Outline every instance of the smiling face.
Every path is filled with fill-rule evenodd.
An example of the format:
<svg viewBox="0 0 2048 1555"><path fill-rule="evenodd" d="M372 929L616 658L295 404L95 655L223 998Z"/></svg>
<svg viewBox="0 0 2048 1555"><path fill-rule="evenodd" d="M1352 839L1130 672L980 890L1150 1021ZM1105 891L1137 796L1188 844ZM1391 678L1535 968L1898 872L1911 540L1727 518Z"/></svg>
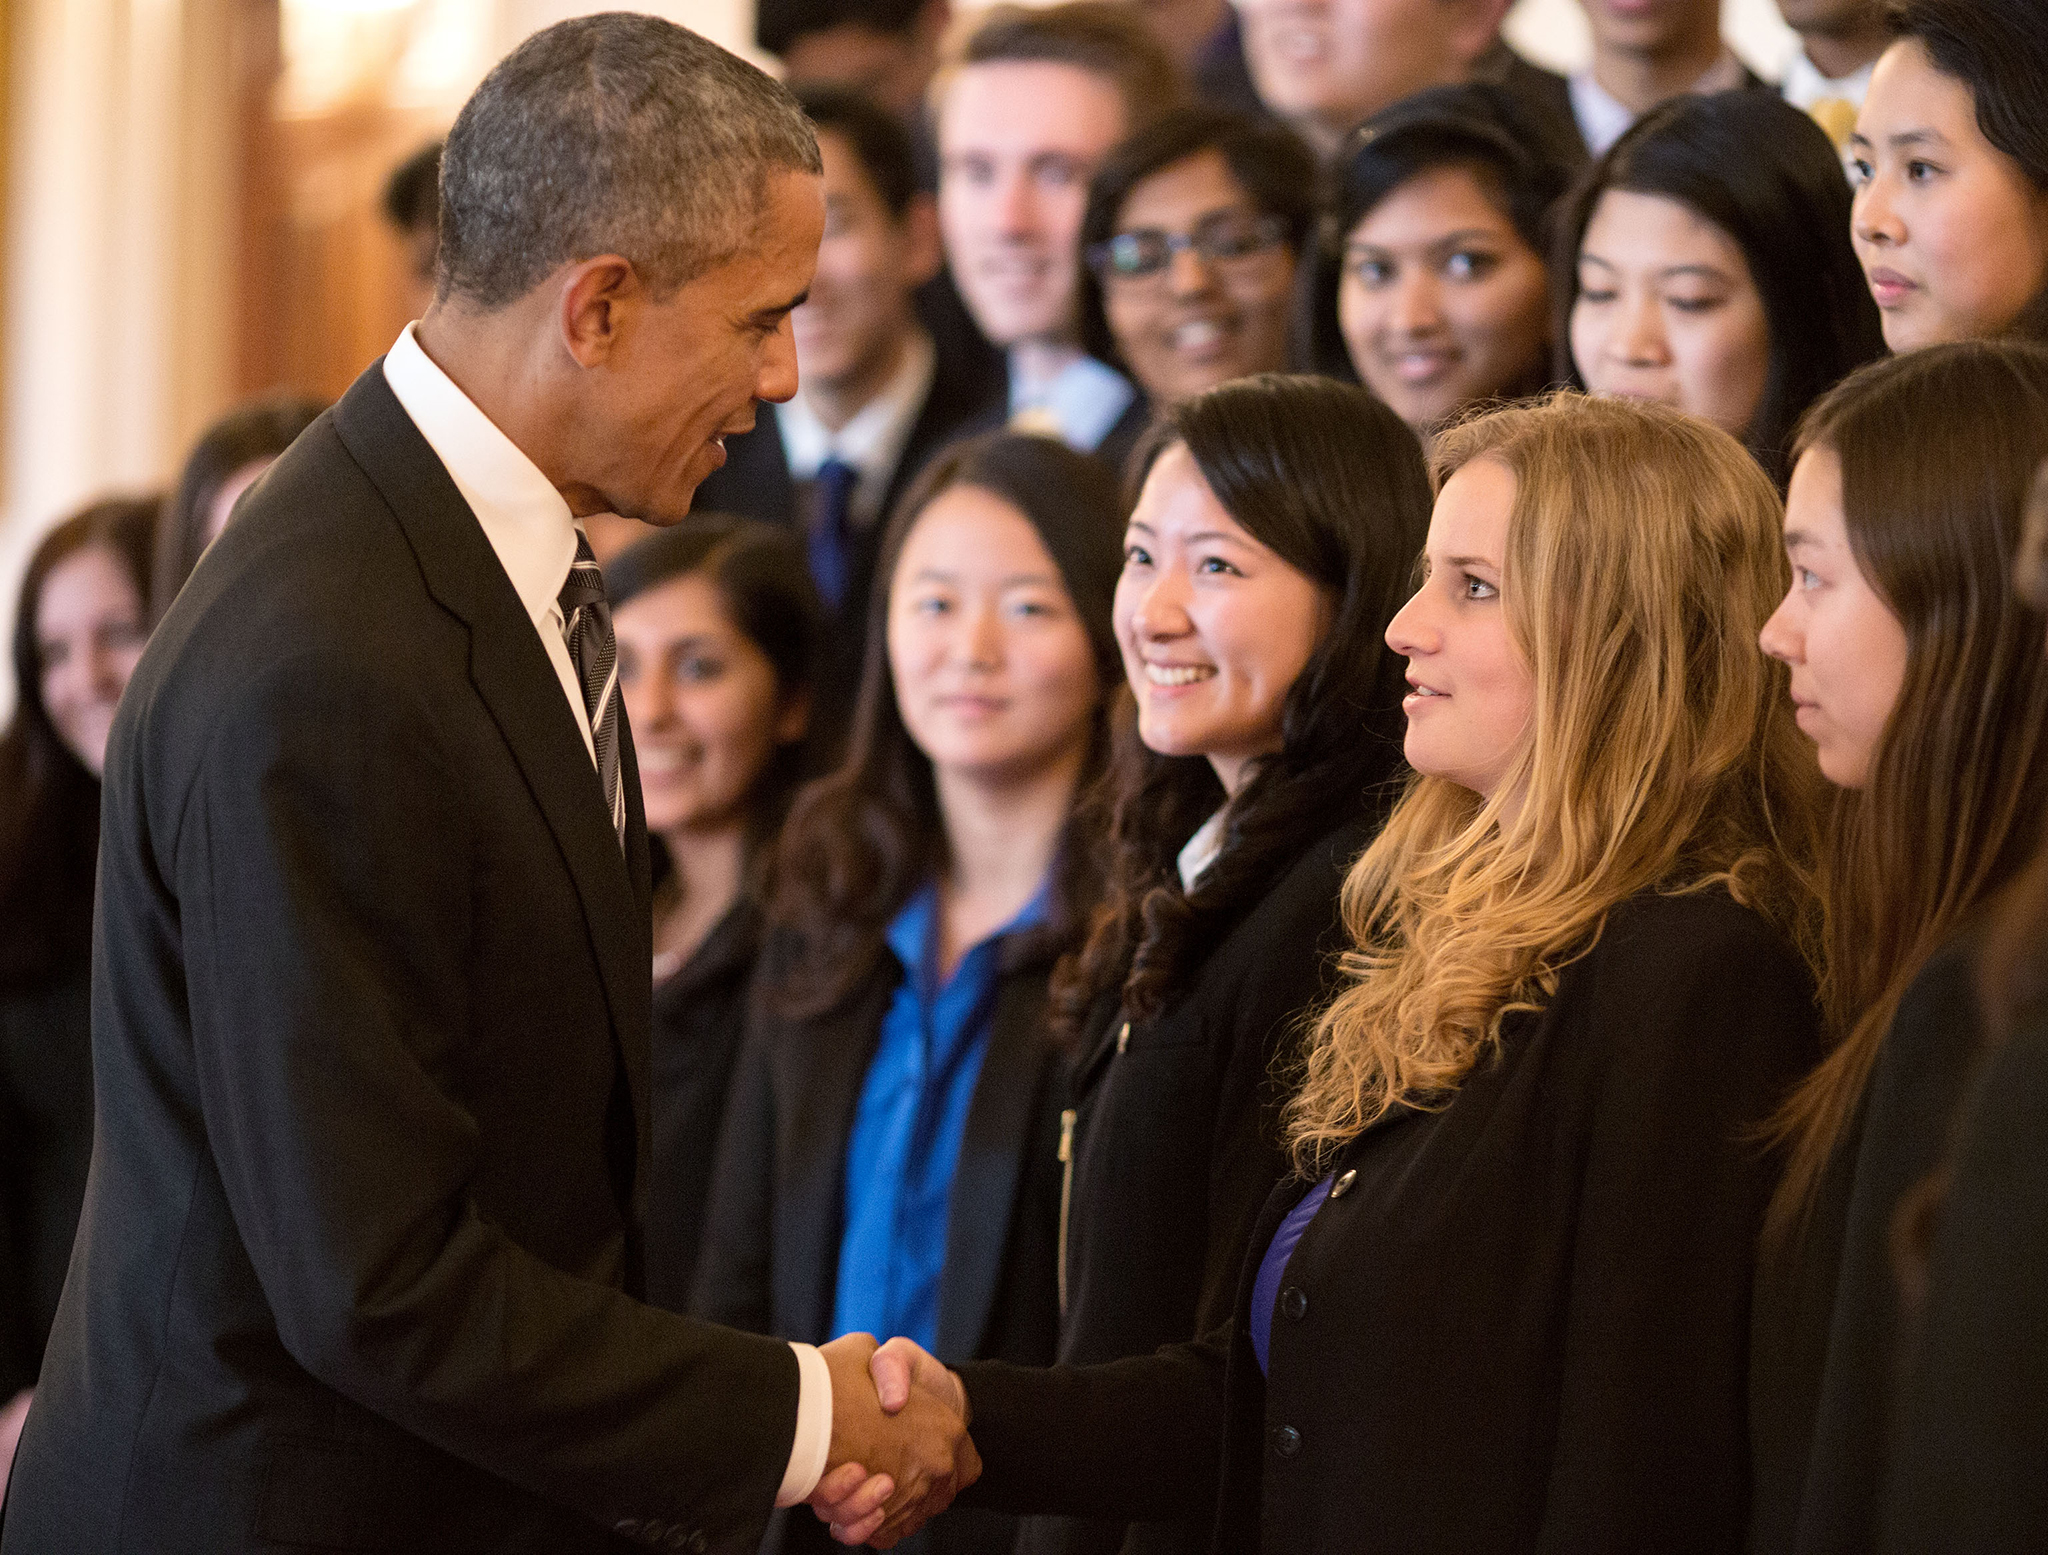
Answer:
<svg viewBox="0 0 2048 1555"><path fill-rule="evenodd" d="M1859 568L1847 532L1840 457L1831 449L1816 446L1801 456L1790 482L1785 523L1786 548L1793 568L1792 588L1759 635L1764 651L1791 667L1790 690L1800 728L1815 742L1820 769L1830 781L1844 788L1863 788L1904 679L1909 648L1903 626Z"/></svg>
<svg viewBox="0 0 2048 1555"><path fill-rule="evenodd" d="M1114 598L1113 620L1127 678L1137 702L1139 736L1147 747L1164 755L1207 757L1227 792L1236 793L1251 760L1281 750L1284 701L1325 634L1333 610L1329 592L1248 533L1218 501L1185 444L1174 444L1159 456L1148 474L1126 532L1125 563Z"/></svg>
<svg viewBox="0 0 2048 1555"><path fill-rule="evenodd" d="M985 336L1001 347L1030 342L1071 342L1078 328L1079 238L1089 179L1100 160L1126 133L1126 113L1115 85L1083 69L1062 63L1003 61L963 67L945 90L937 125L941 165L939 212L947 259L966 304Z"/></svg>
<svg viewBox="0 0 2048 1555"><path fill-rule="evenodd" d="M1850 145L1854 198L1851 236L1881 316L1886 343L1895 351L2002 333L2048 284L2048 194L2033 185L2017 163L1983 137L1969 87L1937 69L1918 39L1895 42L1879 60Z"/></svg>
<svg viewBox="0 0 2048 1555"><path fill-rule="evenodd" d="M1192 247L1182 248L1161 272L1135 277L1106 276L1103 283L1104 311L1124 359L1155 403L1170 404L1237 377L1285 369L1288 317L1295 267L1292 251L1281 241L1222 258L1208 259ZM1242 245L1263 215L1234 177L1222 152L1209 148L1140 180L1125 200L1115 228L1117 235L1151 230L1182 238L1199 231L1239 234Z"/></svg>
<svg viewBox="0 0 2048 1555"><path fill-rule="evenodd" d="M1459 80L1499 19L1492 8L1469 0L1236 0L1242 21L1245 57L1262 103L1325 150L1374 113L1425 88Z"/></svg>
<svg viewBox="0 0 2048 1555"><path fill-rule="evenodd" d="M1589 389L1597 394L1656 401L1701 417L1739 438L1748 432L1762 403L1770 372L1770 333L1762 300L1740 248L1722 229L1675 199L1623 190L1602 194L1580 245L1578 291L1569 322L1572 357Z"/></svg>
<svg viewBox="0 0 2048 1555"><path fill-rule="evenodd" d="M1091 643L1055 562L1029 520L1005 499L964 483L946 489L923 510L906 539L893 571L887 615L887 652L897 704L907 732L941 775L998 783L1025 781L1082 757L1101 695Z"/></svg>
<svg viewBox="0 0 2048 1555"><path fill-rule="evenodd" d="M106 746L118 703L147 642L143 603L121 560L104 546L94 545L73 553L48 571L36 599L34 631L40 674L40 695L52 726L67 748L96 777L103 771Z"/></svg>
<svg viewBox="0 0 2048 1555"><path fill-rule="evenodd" d="M802 700L783 698L771 661L732 623L715 582L703 573L685 573L636 595L613 611L619 686L632 729L649 830L660 835L740 824L752 790L778 748L802 738L808 710Z"/></svg>
<svg viewBox="0 0 2048 1555"><path fill-rule="evenodd" d="M1531 736L1535 694L1534 674L1511 632L1502 599L1504 564L1517 479L1505 464L1483 457L1465 465L1446 481L1434 507L1427 538L1425 582L1392 620L1385 637L1391 649L1409 659L1405 755L1417 772L1451 781L1485 798L1492 797Z"/></svg>
<svg viewBox="0 0 2048 1555"><path fill-rule="evenodd" d="M1541 372L1549 344L1546 267L1469 167L1447 166L1426 170L1398 186L1359 221L1347 239L1338 296L1339 322L1349 356L1366 385L1419 433L1433 427L1471 403L1515 389Z"/></svg>
<svg viewBox="0 0 2048 1555"><path fill-rule="evenodd" d="M617 295L603 359L582 373L578 386L578 412L597 434L578 438L578 471L563 489L576 512L607 511L663 525L685 518L697 485L724 462L723 437L752 428L757 400L787 401L797 387L797 367L789 315L810 284L825 219L819 177L799 171L771 175L753 239L738 256L701 274L661 299L639 283Z"/></svg>

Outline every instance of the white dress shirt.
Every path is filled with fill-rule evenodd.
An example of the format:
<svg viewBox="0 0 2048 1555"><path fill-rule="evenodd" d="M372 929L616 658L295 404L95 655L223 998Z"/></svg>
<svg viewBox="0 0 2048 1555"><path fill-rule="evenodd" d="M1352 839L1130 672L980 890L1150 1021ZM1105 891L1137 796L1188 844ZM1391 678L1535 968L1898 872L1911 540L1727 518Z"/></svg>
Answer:
<svg viewBox="0 0 2048 1555"><path fill-rule="evenodd" d="M567 647L558 596L576 556L577 526L565 500L544 475L419 346L409 323L384 359L384 374L393 394L445 468L477 520L527 612L556 671L594 764L594 744L580 681ZM807 1499L823 1476L829 1451L832 1416L832 1382L825 1360L813 1345L791 1344L799 1363L800 1391L795 1439L776 1505L791 1506Z"/></svg>
<svg viewBox="0 0 2048 1555"><path fill-rule="evenodd" d="M1052 434L1077 451L1093 454L1136 397L1136 389L1121 373L1094 358L1077 352L1058 373L1046 380L1028 383L1016 369L1013 355L1010 374L1009 415L1011 429Z"/></svg>
<svg viewBox="0 0 2048 1555"><path fill-rule="evenodd" d="M1600 157L1633 125L1638 114L1600 85L1589 68L1571 76L1568 83L1570 101L1580 132L1593 156ZM1687 89L1686 94L1711 94L1740 88L1745 83L1744 67L1732 51L1726 49L1712 67Z"/></svg>
<svg viewBox="0 0 2048 1555"><path fill-rule="evenodd" d="M1185 893L1191 893L1199 880L1213 865L1221 854L1225 839L1228 806L1227 801L1194 832L1177 857L1177 871Z"/></svg>
<svg viewBox="0 0 2048 1555"><path fill-rule="evenodd" d="M1839 99L1860 110L1867 93L1874 68L1874 60L1843 78L1831 78L1823 74L1802 49L1795 53L1785 69L1780 93L1791 105L1810 112L1816 104L1827 99Z"/></svg>
<svg viewBox="0 0 2048 1555"><path fill-rule="evenodd" d="M936 350L928 334L917 328L908 341L898 366L879 394L835 432L826 428L802 391L775 412L790 476L797 481L813 480L828 458L836 458L859 472L852 499L851 517L858 526L875 523L908 441L930 395L936 368Z"/></svg>

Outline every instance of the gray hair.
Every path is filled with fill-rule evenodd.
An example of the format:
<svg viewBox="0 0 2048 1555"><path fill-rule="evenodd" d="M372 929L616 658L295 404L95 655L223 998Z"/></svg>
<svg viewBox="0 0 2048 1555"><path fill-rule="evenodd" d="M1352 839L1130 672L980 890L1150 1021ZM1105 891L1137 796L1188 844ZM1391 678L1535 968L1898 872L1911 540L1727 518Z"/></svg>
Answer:
<svg viewBox="0 0 2048 1555"><path fill-rule="evenodd" d="M652 16L615 12L567 20L534 34L494 67L459 113L442 153L438 292L490 311L521 297L559 265L610 252L624 256L658 297L736 255L755 231L772 172L822 170L815 134L792 93L761 71L686 28Z"/></svg>

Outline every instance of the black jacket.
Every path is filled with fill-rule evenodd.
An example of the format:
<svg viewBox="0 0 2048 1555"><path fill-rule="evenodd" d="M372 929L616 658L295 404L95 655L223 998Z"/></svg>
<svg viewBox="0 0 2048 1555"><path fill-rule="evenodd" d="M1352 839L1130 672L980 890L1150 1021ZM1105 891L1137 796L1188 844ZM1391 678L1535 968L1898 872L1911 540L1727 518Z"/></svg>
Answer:
<svg viewBox="0 0 2048 1555"><path fill-rule="evenodd" d="M453 481L393 396L378 363L270 469L160 625L124 697L107 753L93 984L98 1136L82 1228L9 1494L5 1555L209 1555L266 1549L594 1552L620 1542L741 1552L759 1540L793 1443L799 1373L788 1347L644 1307L621 1289L639 1278L638 1202L647 1171L650 926L647 846L629 737L620 730L629 819L624 856L569 701L524 607Z"/></svg>
<svg viewBox="0 0 2048 1555"><path fill-rule="evenodd" d="M759 1012L741 1058L714 1180L695 1308L705 1318L792 1340L817 1343L830 1339L843 1225L846 1154L859 1096L903 969L887 954L865 985L827 1016L805 1022ZM951 1192L936 1353L951 1362L989 1356L1027 1365L1044 1365L1053 1358L1058 1325L1055 1265L1060 1193L1059 1120L1065 1097L1062 1062L1046 1038L1044 1017L1051 958L1041 953L1007 961L1000 975L987 1051L974 1093ZM1016 1533L1012 1520L962 1510L933 1524L928 1549L964 1554L1006 1549ZM822 1524L801 1508L783 1521L782 1549L832 1549ZM758 975L772 987L778 952L771 949Z"/></svg>
<svg viewBox="0 0 2048 1555"><path fill-rule="evenodd" d="M719 1136L745 1031L748 991L759 954L761 919L759 907L744 899L727 912L684 965L655 986L653 1002L652 1081L653 1145L646 1214L647 1300L672 1311L688 1311L703 1235Z"/></svg>
<svg viewBox="0 0 2048 1555"><path fill-rule="evenodd" d="M1543 1011L1510 1019L1501 1047L1437 1110L1394 1113L1357 1138L1333 1162L1339 1186L1291 1256L1273 1318L1270 1388L1250 1349L1249 1292L1267 1243L1308 1185L1292 1179L1273 1193L1249 1239L1232 1316L1206 1340L1108 1366L1034 1373L991 1365L964 1367L986 1477L969 1493L993 1505L1156 1517L1189 1505L1214 1505L1217 1555L1521 1555L1551 1551L1603 1555L1740 1550L1747 1507L1744 1375L1754 1243L1775 1174L1751 1134L1817 1052L1817 1018L1804 966L1757 917L1712 892L1638 898L1613 911L1595 947L1567 969Z"/></svg>
<svg viewBox="0 0 2048 1555"><path fill-rule="evenodd" d="M1927 1294L1917 1342L1904 1357L1900 1421L1880 1548L1888 1555L1930 1555L1954 1550L2009 1555L2048 1550L2048 1148L2048 1024L2037 1020L1992 1054L1965 1110L1927 1269Z"/></svg>
<svg viewBox="0 0 2048 1555"><path fill-rule="evenodd" d="M1904 994L1872 1073L1857 1129L1839 1147L1806 1243L1783 1256L1800 1260L1802 1281L1767 1276L1759 1294L1754 1408L1759 1422L1756 1481L1760 1494L1751 1547L1760 1552L1798 1551L1800 1555L1865 1555L1877 1540L1894 1412L1901 1337L1900 1299L1894 1254L1894 1226L1902 1202L1942 1164L1982 1039L1972 972L1974 936L1965 934L1932 957Z"/></svg>
<svg viewBox="0 0 2048 1555"><path fill-rule="evenodd" d="M89 965L81 963L47 982L0 993L0 1404L34 1383L58 1303L83 1200L92 1145L93 1116Z"/></svg>
<svg viewBox="0 0 2048 1555"><path fill-rule="evenodd" d="M1155 1021L1130 1023L1127 1040L1121 1015L1108 1022L1075 1066L1074 1095L1078 1117L1066 1260L1068 1307L1061 1328L1060 1361L1083 1365L1137 1355L1202 1334L1228 1317L1247 1236L1286 1163L1279 1141L1275 1061L1297 1036L1298 1022L1328 991L1340 942L1336 897L1346 870L1369 841L1374 822L1357 818L1310 845L1219 941L1188 988ZM1115 1550L1126 1539L1123 1527L1058 1519L1029 1524L1019 1549L1037 1551ZM1200 1518L1131 1532L1137 1548L1200 1548L1207 1537Z"/></svg>

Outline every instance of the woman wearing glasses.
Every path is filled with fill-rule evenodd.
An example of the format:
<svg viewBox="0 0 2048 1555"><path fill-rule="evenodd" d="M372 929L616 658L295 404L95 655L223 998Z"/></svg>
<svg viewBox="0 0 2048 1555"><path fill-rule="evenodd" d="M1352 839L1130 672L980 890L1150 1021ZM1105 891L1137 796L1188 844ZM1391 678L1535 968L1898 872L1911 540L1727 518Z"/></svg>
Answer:
<svg viewBox="0 0 2048 1555"><path fill-rule="evenodd" d="M1086 264L1082 303L1084 342L1092 354L1127 369L1156 410L1163 410L1225 381L1287 367L1289 318L1297 263L1314 217L1315 168L1309 152L1289 131L1215 109L1192 107L1173 111L1119 146L1103 161L1092 182L1080 237Z"/></svg>

